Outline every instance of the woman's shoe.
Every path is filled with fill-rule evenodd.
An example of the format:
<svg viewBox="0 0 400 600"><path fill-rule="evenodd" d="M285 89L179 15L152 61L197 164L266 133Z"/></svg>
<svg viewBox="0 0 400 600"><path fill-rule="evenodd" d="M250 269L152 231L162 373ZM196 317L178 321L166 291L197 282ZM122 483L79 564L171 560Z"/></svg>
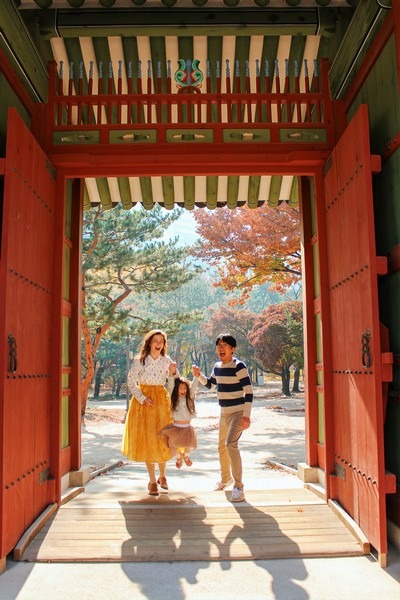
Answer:
<svg viewBox="0 0 400 600"><path fill-rule="evenodd" d="M189 456L185 455L183 458L183 459L185 462L185 463L188 467L192 466L193 463L192 462Z"/></svg>
<svg viewBox="0 0 400 600"><path fill-rule="evenodd" d="M166 477L162 476L160 476L157 481L157 483L162 489L167 490L168 490L168 485Z"/></svg>
<svg viewBox="0 0 400 600"><path fill-rule="evenodd" d="M148 487L149 495L156 496L160 495L159 494L157 483L155 483L149 482Z"/></svg>
<svg viewBox="0 0 400 600"><path fill-rule="evenodd" d="M177 468L181 468L182 466L182 457L180 457L176 459L176 466Z"/></svg>

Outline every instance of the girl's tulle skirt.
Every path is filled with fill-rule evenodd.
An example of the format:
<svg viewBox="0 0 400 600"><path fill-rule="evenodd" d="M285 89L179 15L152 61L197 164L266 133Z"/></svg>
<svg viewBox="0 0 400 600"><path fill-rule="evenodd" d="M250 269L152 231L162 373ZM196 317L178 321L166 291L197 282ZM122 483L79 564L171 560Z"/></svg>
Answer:
<svg viewBox="0 0 400 600"><path fill-rule="evenodd" d="M164 386L146 385L139 386L145 396L151 398L154 403L152 406L145 404L140 404L134 396L132 397L127 415L121 448L121 451L130 461L156 463L168 461L172 456L171 452L167 445L157 435L160 430L172 422L170 396Z"/></svg>
<svg viewBox="0 0 400 600"><path fill-rule="evenodd" d="M184 427L178 427L173 424L169 424L161 430L158 434L160 438L164 440L165 444L170 448L197 448L197 438L196 433L194 429L191 425Z"/></svg>

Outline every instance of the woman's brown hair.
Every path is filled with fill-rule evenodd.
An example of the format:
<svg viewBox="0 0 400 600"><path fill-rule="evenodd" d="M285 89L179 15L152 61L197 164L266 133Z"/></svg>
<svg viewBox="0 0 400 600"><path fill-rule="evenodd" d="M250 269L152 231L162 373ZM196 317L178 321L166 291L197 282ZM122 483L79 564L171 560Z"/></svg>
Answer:
<svg viewBox="0 0 400 600"><path fill-rule="evenodd" d="M161 355L165 355L167 351L167 335L164 331L160 330L150 330L145 336L140 350L139 355L140 362L144 365L145 360L150 353L151 345L152 340L155 335L159 335L163 336L164 340L164 345L161 351Z"/></svg>

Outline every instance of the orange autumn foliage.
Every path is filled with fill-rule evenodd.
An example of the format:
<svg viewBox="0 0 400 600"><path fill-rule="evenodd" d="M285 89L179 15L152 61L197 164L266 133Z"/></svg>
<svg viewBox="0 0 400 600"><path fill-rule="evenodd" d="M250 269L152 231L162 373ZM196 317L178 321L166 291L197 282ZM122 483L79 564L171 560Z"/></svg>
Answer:
<svg viewBox="0 0 400 600"><path fill-rule="evenodd" d="M240 289L242 300L246 299L253 287L266 282L271 282L277 291L283 291L301 279L299 211L284 204L277 208L260 207L256 209L245 207L232 210L224 208L213 211L201 210L194 213L197 224L196 230L201 239L195 251L196 256L217 269L219 280L216 284L228 290Z"/></svg>

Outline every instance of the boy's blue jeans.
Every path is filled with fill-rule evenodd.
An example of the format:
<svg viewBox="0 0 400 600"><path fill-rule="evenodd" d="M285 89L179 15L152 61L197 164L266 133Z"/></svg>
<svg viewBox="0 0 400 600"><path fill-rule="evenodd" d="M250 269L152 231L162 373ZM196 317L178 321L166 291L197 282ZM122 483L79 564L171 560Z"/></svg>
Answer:
<svg viewBox="0 0 400 600"><path fill-rule="evenodd" d="M223 413L221 410L219 425L219 441L218 448L222 482L227 482L232 476L234 480L234 487L243 487L242 476L242 462L238 444L242 431L243 409L232 413Z"/></svg>

